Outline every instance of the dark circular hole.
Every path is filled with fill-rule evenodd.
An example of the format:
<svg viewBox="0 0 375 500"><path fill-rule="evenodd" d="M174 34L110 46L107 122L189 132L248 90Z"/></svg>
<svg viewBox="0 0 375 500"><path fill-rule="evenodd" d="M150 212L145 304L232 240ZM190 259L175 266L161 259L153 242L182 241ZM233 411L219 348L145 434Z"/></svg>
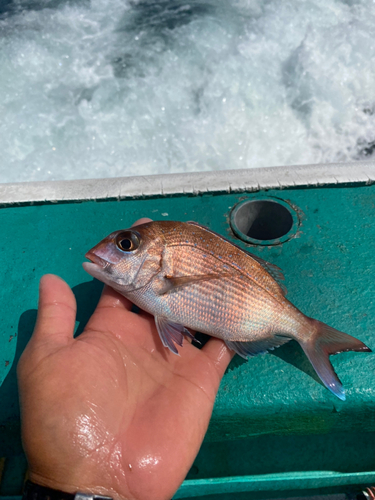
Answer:
<svg viewBox="0 0 375 500"><path fill-rule="evenodd" d="M271 240L280 238L288 233L291 229L293 225L293 219L289 210L281 204L270 200L253 200L241 205L236 212L234 221L239 231L252 239L261 240Z"/></svg>

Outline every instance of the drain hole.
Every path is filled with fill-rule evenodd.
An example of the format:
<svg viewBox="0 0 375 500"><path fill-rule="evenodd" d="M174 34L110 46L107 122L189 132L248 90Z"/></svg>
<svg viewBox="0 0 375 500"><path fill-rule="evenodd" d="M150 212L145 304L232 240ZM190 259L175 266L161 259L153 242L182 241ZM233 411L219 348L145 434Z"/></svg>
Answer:
<svg viewBox="0 0 375 500"><path fill-rule="evenodd" d="M243 203L234 210L231 221L233 230L238 236L246 241L251 240L266 241L278 239L286 235L293 228L293 218L291 212L283 204L270 200L251 200Z"/></svg>

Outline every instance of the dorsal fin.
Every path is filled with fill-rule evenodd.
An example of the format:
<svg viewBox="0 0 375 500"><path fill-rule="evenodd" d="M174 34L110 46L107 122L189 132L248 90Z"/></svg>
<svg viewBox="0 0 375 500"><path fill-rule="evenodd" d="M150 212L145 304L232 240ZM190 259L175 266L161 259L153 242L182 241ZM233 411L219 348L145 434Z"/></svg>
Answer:
<svg viewBox="0 0 375 500"><path fill-rule="evenodd" d="M277 266L273 264L268 262L261 258L249 252L245 252L250 254L252 258L256 260L277 282L283 291L284 295L286 295L287 291L286 286L281 281L285 279L283 274L280 268Z"/></svg>
<svg viewBox="0 0 375 500"><path fill-rule="evenodd" d="M237 248L242 252L248 255L262 266L271 276L276 282L279 287L280 287L283 294L285 296L287 292L286 286L281 282L285 279L281 269L277 266L273 264L268 262L261 258L242 248L225 237L198 223L193 221L188 221L187 224L196 226L224 240Z"/></svg>

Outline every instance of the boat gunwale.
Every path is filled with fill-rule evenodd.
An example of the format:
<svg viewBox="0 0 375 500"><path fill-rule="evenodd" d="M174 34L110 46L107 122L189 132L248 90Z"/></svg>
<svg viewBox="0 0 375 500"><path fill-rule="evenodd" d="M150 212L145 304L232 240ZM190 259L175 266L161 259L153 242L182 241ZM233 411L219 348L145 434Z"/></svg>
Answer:
<svg viewBox="0 0 375 500"><path fill-rule="evenodd" d="M257 168L230 170L194 172L110 178L10 183L0 184L0 207L39 204L110 200L120 200L142 198L173 197L173 196L251 192L273 189L358 186L375 184L375 161L359 161L357 162Z"/></svg>

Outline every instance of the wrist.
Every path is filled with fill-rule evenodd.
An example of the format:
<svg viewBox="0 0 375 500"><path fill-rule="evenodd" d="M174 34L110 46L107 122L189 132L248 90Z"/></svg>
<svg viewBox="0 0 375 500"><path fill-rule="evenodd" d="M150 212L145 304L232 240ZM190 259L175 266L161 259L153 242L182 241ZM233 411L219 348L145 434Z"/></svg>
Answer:
<svg viewBox="0 0 375 500"><path fill-rule="evenodd" d="M117 492L107 488L102 485L80 481L60 481L36 474L29 471L27 480L24 486L24 494L22 500L74 500L77 493L81 493L85 495L92 495L113 500L126 500L126 497L120 496ZM36 496L25 496L26 490L30 491L32 485ZM42 493L43 488L47 494L47 490L51 490L52 496L47 495L48 498L44 497ZM65 495L60 497L53 494L54 491L66 493ZM39 487L41 491L37 491Z"/></svg>
<svg viewBox="0 0 375 500"><path fill-rule="evenodd" d="M53 488L39 484L29 480L27 480L24 486L24 488L22 500L113 500L112 496L103 495L96 493L78 490L76 491L69 491ZM75 489L73 488L68 488L69 489Z"/></svg>

